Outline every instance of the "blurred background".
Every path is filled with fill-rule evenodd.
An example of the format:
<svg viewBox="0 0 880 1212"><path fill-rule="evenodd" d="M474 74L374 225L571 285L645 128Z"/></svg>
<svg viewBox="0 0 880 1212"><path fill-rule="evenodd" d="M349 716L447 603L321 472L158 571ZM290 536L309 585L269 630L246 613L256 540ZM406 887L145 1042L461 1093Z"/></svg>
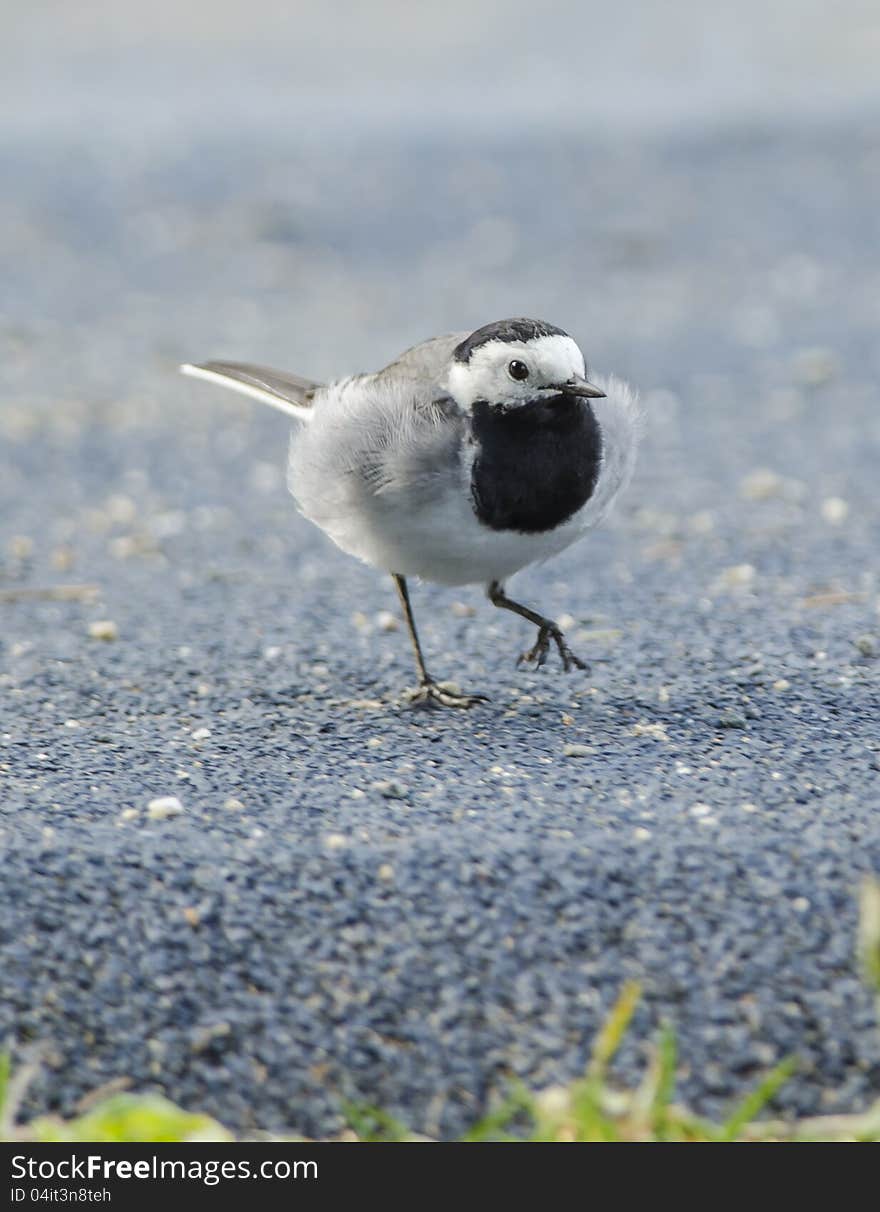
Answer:
<svg viewBox="0 0 880 1212"><path fill-rule="evenodd" d="M0 226L5 380L54 393L64 384L113 391L147 382L157 390L156 366L217 353L275 360L315 376L365 367L424 335L514 312L536 313L572 329L596 362L656 380L660 351L687 345L674 370L696 370L703 337L711 347L706 369L739 345L775 347L790 316L807 346L816 340L815 299L841 285L854 244L862 271L872 215L844 216L850 190L876 194L878 166L872 134L880 102L880 10L869 0L749 0L743 3L558 0L539 6L514 0L443 3L191 2L3 0L0 91L4 181ZM798 136L837 123L865 139L844 151L826 137L823 165ZM787 135L785 161L765 140ZM44 350L31 378L33 344Z"/></svg>

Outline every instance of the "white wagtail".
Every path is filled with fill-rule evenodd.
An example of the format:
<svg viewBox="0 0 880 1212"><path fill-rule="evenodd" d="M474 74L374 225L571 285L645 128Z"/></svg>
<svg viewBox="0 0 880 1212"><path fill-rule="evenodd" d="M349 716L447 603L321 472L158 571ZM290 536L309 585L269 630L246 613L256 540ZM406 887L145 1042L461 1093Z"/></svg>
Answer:
<svg viewBox="0 0 880 1212"><path fill-rule="evenodd" d="M382 370L322 384L256 365L218 361L182 366L183 372L237 390L271 405L299 421L290 443L287 484L302 513L344 550L393 576L415 652L420 686L408 696L413 702L468 707L485 696L461 694L429 675L416 629L406 579L410 575L448 585L483 584L493 605L516 613L538 626L536 644L519 659L541 667L553 641L566 671L586 666L571 652L557 623L506 596L505 582L512 574L569 546L602 519L632 473L639 429L636 394L614 377L590 384L580 347L561 328L519 317L490 324L469 333L443 335L414 346Z"/></svg>

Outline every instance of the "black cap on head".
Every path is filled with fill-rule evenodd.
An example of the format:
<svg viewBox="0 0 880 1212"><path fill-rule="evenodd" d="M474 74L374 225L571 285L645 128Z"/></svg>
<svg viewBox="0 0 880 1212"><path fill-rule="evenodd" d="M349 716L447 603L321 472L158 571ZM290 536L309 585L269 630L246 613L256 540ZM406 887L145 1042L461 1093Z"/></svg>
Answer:
<svg viewBox="0 0 880 1212"><path fill-rule="evenodd" d="M474 350L491 341L511 342L516 341L527 342L534 339L547 336L569 336L564 330L544 322L526 318L512 318L485 325L472 333L454 349L453 358L459 362L468 362Z"/></svg>

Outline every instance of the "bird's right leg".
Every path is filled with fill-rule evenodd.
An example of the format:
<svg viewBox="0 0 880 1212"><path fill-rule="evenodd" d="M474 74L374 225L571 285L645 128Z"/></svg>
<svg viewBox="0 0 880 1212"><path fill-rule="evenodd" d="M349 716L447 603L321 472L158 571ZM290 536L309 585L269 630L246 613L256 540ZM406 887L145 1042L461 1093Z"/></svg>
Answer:
<svg viewBox="0 0 880 1212"><path fill-rule="evenodd" d="M588 665L575 655L568 646L561 630L556 623L528 607L509 598L500 582L492 581L487 589L487 594L492 604L499 608L508 610L526 619L538 627L538 635L534 647L521 656L516 664L533 663L538 669L544 665L551 640L556 645L565 673L575 669L589 670Z"/></svg>
<svg viewBox="0 0 880 1212"><path fill-rule="evenodd" d="M407 585L404 577L398 574L391 574L398 593L415 654L419 678L419 684L417 688L406 693L406 698L412 705L425 707L440 706L468 708L481 701L487 701L485 696L477 694L469 695L463 694L435 681L428 672L416 628Z"/></svg>

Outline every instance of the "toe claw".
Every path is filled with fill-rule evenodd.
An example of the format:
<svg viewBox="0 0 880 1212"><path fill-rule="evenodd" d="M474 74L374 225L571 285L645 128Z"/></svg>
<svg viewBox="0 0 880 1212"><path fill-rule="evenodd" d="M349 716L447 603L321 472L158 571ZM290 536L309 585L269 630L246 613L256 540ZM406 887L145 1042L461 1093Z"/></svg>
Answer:
<svg viewBox="0 0 880 1212"><path fill-rule="evenodd" d="M570 672L575 669L589 671L589 665L576 656L569 648L561 631L554 624L539 628L537 640L532 649L522 654L518 660L517 665L534 664L537 669L542 668L546 662L548 653L551 638L556 646L565 672Z"/></svg>
<svg viewBox="0 0 880 1212"><path fill-rule="evenodd" d="M480 693L464 694L449 683L428 682L404 693L403 697L407 705L414 709L433 709L441 707L468 709L477 704L489 701L488 697Z"/></svg>

